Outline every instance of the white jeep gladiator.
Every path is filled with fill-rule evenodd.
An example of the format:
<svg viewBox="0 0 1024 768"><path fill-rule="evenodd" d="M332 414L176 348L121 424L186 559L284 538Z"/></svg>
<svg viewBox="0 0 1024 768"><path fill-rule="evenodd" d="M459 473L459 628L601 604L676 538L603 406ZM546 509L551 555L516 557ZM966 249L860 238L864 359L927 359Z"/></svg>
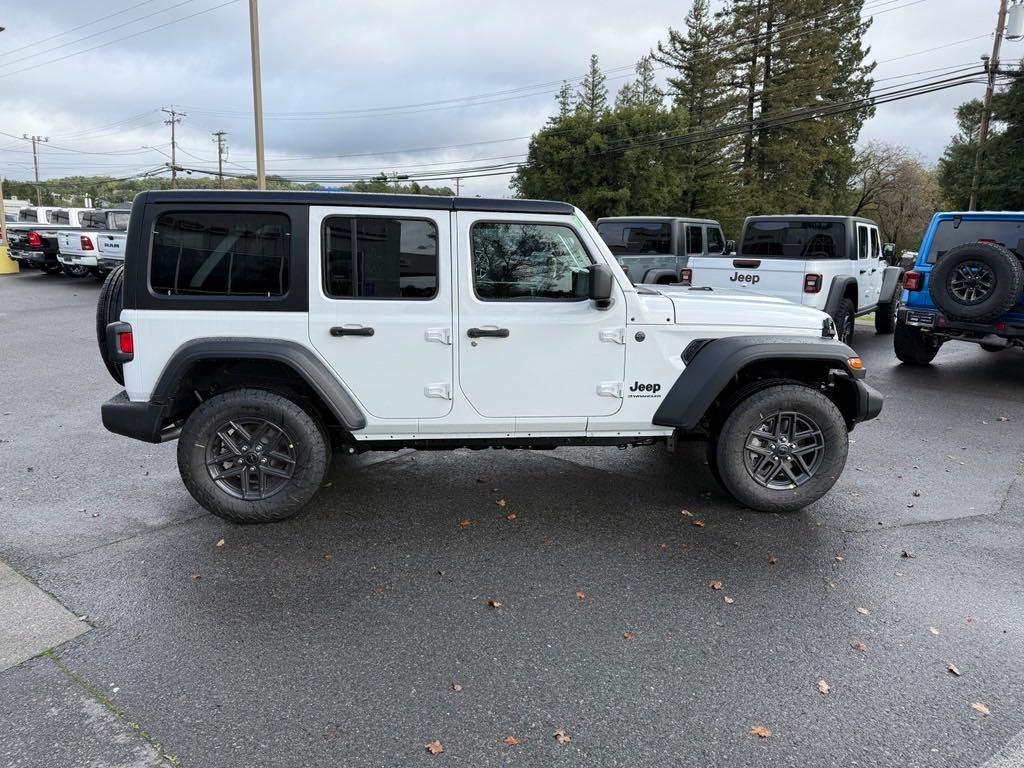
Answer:
<svg viewBox="0 0 1024 768"><path fill-rule="evenodd" d="M825 311L834 319L841 342L848 343L853 339L855 317L873 312L876 332L889 335L895 328L897 304L901 293L903 269L893 265L895 245L882 246L877 225L869 219L845 216L793 215L749 216L745 221L736 253L689 258L688 269L682 270L681 283L685 285L733 288L756 294L773 296Z"/></svg>
<svg viewBox="0 0 1024 768"><path fill-rule="evenodd" d="M711 470L735 499L757 510L791 511L817 500L835 484L847 459L849 429L881 412L882 397L864 382L864 367L852 349L836 340L833 320L821 312L774 298L671 286L633 286L590 222L571 204L541 201L334 193L165 191L140 193L132 208L125 262L105 282L96 311L99 347L110 372L126 389L102 406L102 421L109 431L150 442L176 439L179 471L192 497L213 513L242 523L286 518L314 498L333 452L472 447L547 448L570 445L624 446L706 439Z"/></svg>

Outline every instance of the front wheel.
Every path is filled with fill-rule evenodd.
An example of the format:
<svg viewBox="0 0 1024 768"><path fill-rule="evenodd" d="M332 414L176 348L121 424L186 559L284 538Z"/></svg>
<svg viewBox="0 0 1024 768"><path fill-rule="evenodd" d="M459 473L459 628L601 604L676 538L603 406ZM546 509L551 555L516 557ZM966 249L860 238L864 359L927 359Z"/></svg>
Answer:
<svg viewBox="0 0 1024 768"><path fill-rule="evenodd" d="M180 436L177 453L180 474L189 492L198 503L215 515L239 523L273 522L291 517L310 501L319 489L328 467L329 451L325 433L311 414L287 397L265 390L239 389L209 398L188 417Z"/></svg>
<svg viewBox="0 0 1024 768"><path fill-rule="evenodd" d="M762 389L740 402L725 420L717 440L717 465L723 487L741 503L757 511L770 512L786 512L798 510L818 500L834 486L845 465L848 451L847 425L837 406L817 389L801 384L781 384Z"/></svg>

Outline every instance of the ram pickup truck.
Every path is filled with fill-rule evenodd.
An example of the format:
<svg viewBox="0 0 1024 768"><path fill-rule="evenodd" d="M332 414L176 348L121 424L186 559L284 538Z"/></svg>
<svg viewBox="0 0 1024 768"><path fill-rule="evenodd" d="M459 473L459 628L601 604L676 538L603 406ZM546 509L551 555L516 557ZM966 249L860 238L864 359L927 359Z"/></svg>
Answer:
<svg viewBox="0 0 1024 768"><path fill-rule="evenodd" d="M862 217L827 215L768 215L747 217L736 254L691 258L688 267L682 271L681 281L684 285L729 289L776 297L824 311L832 317L838 329L838 338L846 344L852 340L856 317L873 313L876 333L891 334L895 327L897 306L901 290L903 269L896 264L895 245L882 245L877 223Z"/></svg>
<svg viewBox="0 0 1024 768"><path fill-rule="evenodd" d="M58 233L59 251L59 259L66 274L77 277L91 274L103 278L112 267L108 265L112 257L121 256L113 266L123 261L123 249L124 237L131 209L99 209L85 212L81 216L82 228L75 230L63 230Z"/></svg>
<svg viewBox="0 0 1024 768"><path fill-rule="evenodd" d="M62 266L58 259L59 249L57 234L62 227L58 225L48 225L28 224L20 223L8 225L9 258L19 262L20 266L26 268L38 268L48 274L59 274L62 270Z"/></svg>
<svg viewBox="0 0 1024 768"><path fill-rule="evenodd" d="M725 240L721 227L716 220L670 217L605 217L596 220L596 229L632 283L667 284L678 282L681 272L687 265L689 259L698 256L714 256L729 252L735 248L735 243Z"/></svg>

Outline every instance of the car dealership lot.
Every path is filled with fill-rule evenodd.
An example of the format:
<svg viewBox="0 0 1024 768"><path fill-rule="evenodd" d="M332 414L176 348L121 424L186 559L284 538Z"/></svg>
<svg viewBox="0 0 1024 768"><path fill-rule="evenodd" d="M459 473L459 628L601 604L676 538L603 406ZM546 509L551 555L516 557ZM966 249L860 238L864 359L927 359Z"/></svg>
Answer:
<svg viewBox="0 0 1024 768"><path fill-rule="evenodd" d="M0 762L19 766L99 764L264 765L782 765L971 766L1013 751L1024 722L1024 505L1021 480L1024 355L947 344L930 370L900 367L887 338L864 329L853 342L887 401L881 417L854 430L848 469L832 493L800 514L763 516L738 507L710 479L697 445L670 456L658 448L377 454L338 460L323 491L299 517L277 525L237 528L203 512L177 478L174 445L131 444L101 429L98 405L117 391L95 349L93 319L98 283L31 272L0 280L0 556L93 627L49 654L0 673ZM432 756L423 745L437 739L445 752ZM771 729L768 739L751 734L753 725Z"/></svg>

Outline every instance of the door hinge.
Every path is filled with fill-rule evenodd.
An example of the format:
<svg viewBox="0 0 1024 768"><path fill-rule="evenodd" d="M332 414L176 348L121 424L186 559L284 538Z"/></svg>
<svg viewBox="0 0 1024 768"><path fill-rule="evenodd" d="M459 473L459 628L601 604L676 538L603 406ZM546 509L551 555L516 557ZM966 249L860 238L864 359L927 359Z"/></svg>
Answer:
<svg viewBox="0 0 1024 768"><path fill-rule="evenodd" d="M433 383L425 386L424 393L426 397L431 398L450 400L452 399L450 386L446 383Z"/></svg>
<svg viewBox="0 0 1024 768"><path fill-rule="evenodd" d="M598 396L606 397L621 398L623 397L623 382L614 381L616 382L602 382L597 385L597 392Z"/></svg>
<svg viewBox="0 0 1024 768"><path fill-rule="evenodd" d="M447 345L451 345L451 329L446 327L444 328L430 328L425 331L425 339L428 341L435 341Z"/></svg>
<svg viewBox="0 0 1024 768"><path fill-rule="evenodd" d="M602 341L610 342L618 344L625 344L625 328L608 328L599 330L599 339Z"/></svg>

